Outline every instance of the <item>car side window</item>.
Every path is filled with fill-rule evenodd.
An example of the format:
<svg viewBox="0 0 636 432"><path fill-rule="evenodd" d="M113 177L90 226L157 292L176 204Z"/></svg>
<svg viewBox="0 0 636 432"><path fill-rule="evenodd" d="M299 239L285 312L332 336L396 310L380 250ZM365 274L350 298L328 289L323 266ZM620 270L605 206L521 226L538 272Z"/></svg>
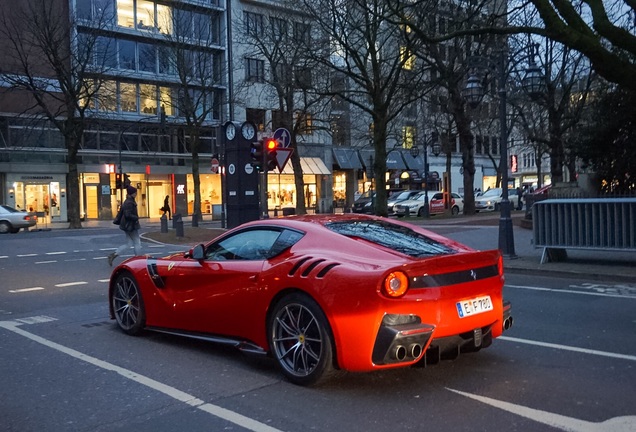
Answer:
<svg viewBox="0 0 636 432"><path fill-rule="evenodd" d="M205 255L206 260L220 261L231 260L263 260L269 257L272 247L282 232L277 229L249 229L247 230L238 232L231 236L222 239L209 245L206 250Z"/></svg>

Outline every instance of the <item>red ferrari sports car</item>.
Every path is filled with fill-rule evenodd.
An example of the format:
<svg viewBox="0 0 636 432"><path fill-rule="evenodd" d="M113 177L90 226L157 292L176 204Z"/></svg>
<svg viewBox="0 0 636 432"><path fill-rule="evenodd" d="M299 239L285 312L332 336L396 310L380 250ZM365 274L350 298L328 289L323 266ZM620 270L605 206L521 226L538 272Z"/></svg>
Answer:
<svg viewBox="0 0 636 432"><path fill-rule="evenodd" d="M228 231L207 244L200 244L185 253L158 258L139 256L127 260L114 269L109 283L109 303L111 316L125 333L136 335L145 329L231 344L245 352L271 355L291 383L311 385L329 378L336 370L365 371L430 364L486 347L512 325L511 306L503 298L503 262L499 251L477 251L414 225L379 217L355 214L299 216L253 221Z"/></svg>

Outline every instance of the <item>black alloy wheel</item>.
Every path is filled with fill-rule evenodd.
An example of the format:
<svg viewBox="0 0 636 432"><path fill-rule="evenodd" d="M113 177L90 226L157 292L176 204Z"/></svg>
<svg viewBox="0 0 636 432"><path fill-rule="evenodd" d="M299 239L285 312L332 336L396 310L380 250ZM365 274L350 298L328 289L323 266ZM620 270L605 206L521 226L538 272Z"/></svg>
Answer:
<svg viewBox="0 0 636 432"><path fill-rule="evenodd" d="M145 325L146 314L142 296L137 283L133 276L127 272L122 272L117 277L111 293L111 300L113 307L115 317L118 325L124 332L130 335L138 335L143 329Z"/></svg>

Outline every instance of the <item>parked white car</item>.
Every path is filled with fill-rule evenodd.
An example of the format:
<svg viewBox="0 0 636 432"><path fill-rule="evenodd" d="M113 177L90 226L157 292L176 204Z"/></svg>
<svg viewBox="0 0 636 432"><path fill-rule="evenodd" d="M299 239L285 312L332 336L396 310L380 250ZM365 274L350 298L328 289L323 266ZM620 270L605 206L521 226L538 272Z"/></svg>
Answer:
<svg viewBox="0 0 636 432"><path fill-rule="evenodd" d="M476 212L480 212L499 211L502 199L503 191L501 188L492 188L483 193L483 194L475 199L475 208ZM520 198L515 188L508 188L508 195L511 205L511 209L518 208Z"/></svg>
<svg viewBox="0 0 636 432"><path fill-rule="evenodd" d="M423 217L424 215L425 192L422 191L410 199L394 205L395 213L398 217L403 217L408 215L413 216ZM429 214L432 215L443 213L444 211L443 192L428 192L429 200ZM451 193L451 214L456 215L463 212L463 199L458 193Z"/></svg>

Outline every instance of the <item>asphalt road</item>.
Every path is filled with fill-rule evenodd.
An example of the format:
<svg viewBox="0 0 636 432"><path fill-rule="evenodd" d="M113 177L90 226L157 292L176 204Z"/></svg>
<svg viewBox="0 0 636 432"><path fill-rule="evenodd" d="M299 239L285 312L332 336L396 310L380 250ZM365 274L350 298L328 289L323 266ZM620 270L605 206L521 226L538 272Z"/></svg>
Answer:
<svg viewBox="0 0 636 432"><path fill-rule="evenodd" d="M467 431L629 431L636 430L636 283L603 283L582 279L543 277L508 274L504 295L513 302L514 327L488 349L431 367L346 375L319 388L304 388L288 384L270 359L247 357L231 349L199 341L149 333L140 337L125 336L108 318L106 288L110 271L105 258L124 238L109 228L77 231L57 231L0 236L0 431L170 431L175 430L204 431L405 431L438 430ZM161 255L176 251L179 247L144 244L144 252Z"/></svg>

